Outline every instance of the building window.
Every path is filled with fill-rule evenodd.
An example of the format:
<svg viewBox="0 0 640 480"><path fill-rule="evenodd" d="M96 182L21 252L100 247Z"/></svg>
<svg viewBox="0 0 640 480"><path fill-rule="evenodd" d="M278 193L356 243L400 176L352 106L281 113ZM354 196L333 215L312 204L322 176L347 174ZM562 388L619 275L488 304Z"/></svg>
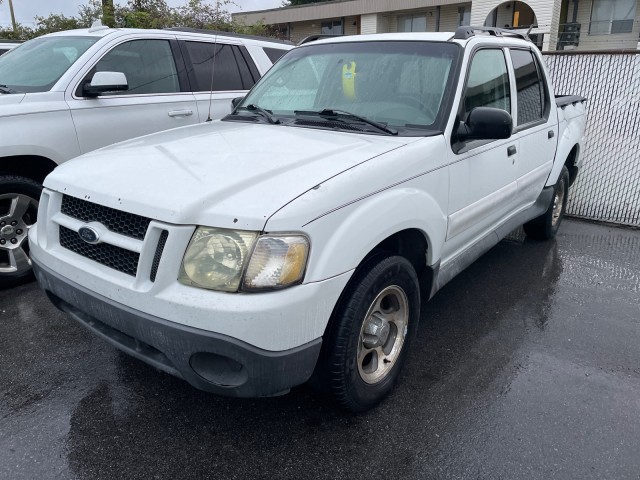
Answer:
<svg viewBox="0 0 640 480"><path fill-rule="evenodd" d="M636 0L593 0L589 33L592 35L606 34L627 33L632 32L636 11Z"/></svg>
<svg viewBox="0 0 640 480"><path fill-rule="evenodd" d="M466 6L462 7L458 7L458 26L466 26L470 25L471 11L471 6Z"/></svg>
<svg viewBox="0 0 640 480"><path fill-rule="evenodd" d="M420 15L414 15L398 16L398 32L427 32L427 19L425 13Z"/></svg>
<svg viewBox="0 0 640 480"><path fill-rule="evenodd" d="M328 21L322 22L321 27L321 34L338 35L343 35L343 24L342 20L334 20L332 21Z"/></svg>

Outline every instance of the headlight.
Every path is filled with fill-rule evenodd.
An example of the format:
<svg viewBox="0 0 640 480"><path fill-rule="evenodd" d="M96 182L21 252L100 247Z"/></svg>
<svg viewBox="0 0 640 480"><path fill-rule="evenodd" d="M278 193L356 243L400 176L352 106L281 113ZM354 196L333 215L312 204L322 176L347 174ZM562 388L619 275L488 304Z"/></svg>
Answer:
<svg viewBox="0 0 640 480"><path fill-rule="evenodd" d="M190 242L184 257L179 278L180 283L210 289L233 292L238 290L246 261L257 236L256 232L236 231L213 228L199 227Z"/></svg>
<svg viewBox="0 0 640 480"><path fill-rule="evenodd" d="M209 289L231 292L235 292L239 290L254 291L269 289L285 288L302 282L309 252L309 243L306 237L299 235L279 235L258 237L257 232L240 231L203 227L199 227L190 242L184 257L178 280L184 284Z"/></svg>

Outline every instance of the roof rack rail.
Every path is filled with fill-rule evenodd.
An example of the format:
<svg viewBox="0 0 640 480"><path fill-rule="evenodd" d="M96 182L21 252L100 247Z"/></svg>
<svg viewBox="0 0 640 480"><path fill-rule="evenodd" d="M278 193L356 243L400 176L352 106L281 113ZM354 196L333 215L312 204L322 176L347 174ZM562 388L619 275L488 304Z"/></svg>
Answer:
<svg viewBox="0 0 640 480"><path fill-rule="evenodd" d="M306 37L300 41L299 40L298 46L314 41L327 38L332 38L345 36L341 34L315 34Z"/></svg>
<svg viewBox="0 0 640 480"><path fill-rule="evenodd" d="M527 33L521 33L513 30L501 28L480 26L461 26L463 27L458 27L453 37L455 39L466 40L476 35L476 32L481 32L489 34L490 36L501 37L514 37L529 41L531 41Z"/></svg>
<svg viewBox="0 0 640 480"><path fill-rule="evenodd" d="M201 29L186 27L170 27L163 30L182 32L189 33L195 33L213 35L221 35L229 37L238 38L250 39L269 42L284 44L289 45L294 45L294 43L286 40L282 40L278 39L246 34L240 34L232 32L220 31L205 29Z"/></svg>

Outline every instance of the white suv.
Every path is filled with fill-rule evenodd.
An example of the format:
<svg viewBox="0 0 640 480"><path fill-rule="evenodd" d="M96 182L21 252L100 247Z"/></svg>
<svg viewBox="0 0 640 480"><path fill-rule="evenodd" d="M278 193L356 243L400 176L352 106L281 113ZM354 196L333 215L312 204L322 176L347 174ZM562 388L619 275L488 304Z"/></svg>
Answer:
<svg viewBox="0 0 640 480"><path fill-rule="evenodd" d="M29 41L0 59L0 228L8 227L0 235L0 283L9 284L28 277L31 269L27 248L26 231L34 223L42 181L58 164L89 151L138 136L219 118L230 112L232 99L244 95L281 55L293 47L282 42L231 34L182 29L154 30L112 29L100 26L91 29L61 32Z"/></svg>
<svg viewBox="0 0 640 480"><path fill-rule="evenodd" d="M0 40L0 55L2 55L6 53L16 47L20 45L22 42L10 40Z"/></svg>

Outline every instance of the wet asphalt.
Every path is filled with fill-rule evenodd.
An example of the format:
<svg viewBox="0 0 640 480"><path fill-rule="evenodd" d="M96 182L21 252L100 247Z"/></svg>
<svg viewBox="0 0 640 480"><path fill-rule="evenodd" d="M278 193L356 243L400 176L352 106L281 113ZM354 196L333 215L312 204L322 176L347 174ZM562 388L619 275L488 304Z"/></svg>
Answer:
<svg viewBox="0 0 640 480"><path fill-rule="evenodd" d="M303 386L282 397L252 400L227 399L204 393L121 353L54 309L34 283L0 292L0 479L102 478L345 479L485 478L490 479L640 479L640 231L565 220L555 242L530 242L516 236L502 242L444 288L422 310L421 325L402 379L395 391L379 408L357 417L341 411L329 400Z"/></svg>

